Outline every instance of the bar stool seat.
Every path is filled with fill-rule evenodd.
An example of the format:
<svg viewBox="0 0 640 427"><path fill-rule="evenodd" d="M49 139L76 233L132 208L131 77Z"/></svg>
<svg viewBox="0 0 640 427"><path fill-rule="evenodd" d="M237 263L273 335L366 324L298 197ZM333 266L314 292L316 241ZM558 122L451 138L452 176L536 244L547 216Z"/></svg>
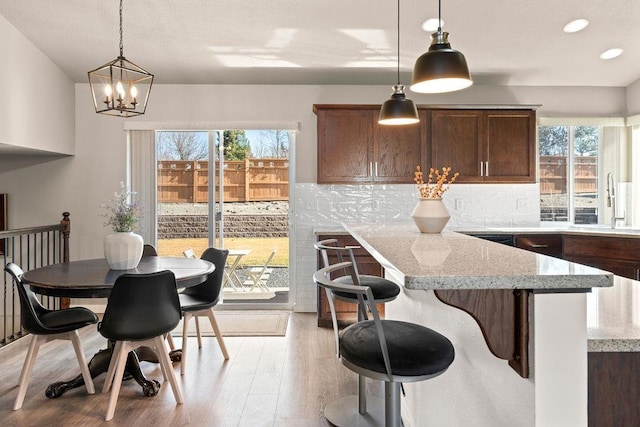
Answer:
<svg viewBox="0 0 640 427"><path fill-rule="evenodd" d="M370 287L373 295L374 300L378 303L388 302L393 300L400 294L400 287L396 284L389 280L378 276L362 275L358 275L358 283L357 285ZM352 294L336 291L335 296L342 300L346 300L357 303L357 299ZM354 285L354 279L350 276L343 276L334 280L338 283L349 285Z"/></svg>

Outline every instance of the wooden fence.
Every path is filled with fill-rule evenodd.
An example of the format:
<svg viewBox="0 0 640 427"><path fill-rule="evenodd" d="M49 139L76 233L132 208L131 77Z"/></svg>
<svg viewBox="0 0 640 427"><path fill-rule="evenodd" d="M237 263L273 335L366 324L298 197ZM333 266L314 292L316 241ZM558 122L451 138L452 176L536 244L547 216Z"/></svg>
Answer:
<svg viewBox="0 0 640 427"><path fill-rule="evenodd" d="M289 159L262 158L260 159L248 159L241 161L227 161L223 162L224 172L223 176L224 198L225 202L265 201L288 200L289 192ZM208 203L209 172L209 161L176 161L160 160L157 165L158 202L165 203ZM215 195L218 202L219 194L219 186L216 181ZM216 178L219 172L219 162L216 160Z"/></svg>
<svg viewBox="0 0 640 427"><path fill-rule="evenodd" d="M567 156L540 156L540 172L541 194L563 194L567 193L567 177L568 173L567 160ZM597 157L593 156L574 157L575 162L574 165L575 193L581 194L588 193L596 194L597 190Z"/></svg>

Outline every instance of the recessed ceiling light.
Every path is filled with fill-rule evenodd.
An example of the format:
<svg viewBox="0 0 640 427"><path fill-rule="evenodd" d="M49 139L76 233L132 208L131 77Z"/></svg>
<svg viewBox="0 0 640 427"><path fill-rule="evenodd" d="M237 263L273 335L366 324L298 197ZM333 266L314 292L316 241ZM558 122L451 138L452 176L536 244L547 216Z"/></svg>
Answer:
<svg viewBox="0 0 640 427"><path fill-rule="evenodd" d="M436 18L430 18L422 23L421 27L423 31L428 32L432 32L437 30L438 28L438 19ZM444 21L440 19L440 27L444 27Z"/></svg>
<svg viewBox="0 0 640 427"><path fill-rule="evenodd" d="M582 30L588 26L590 22L586 19L578 19L573 21L572 21L565 25L563 29L564 33L574 33Z"/></svg>
<svg viewBox="0 0 640 427"><path fill-rule="evenodd" d="M615 58L619 56L623 53L623 49L618 48L614 48L606 51L601 54L600 57L601 59L606 60Z"/></svg>

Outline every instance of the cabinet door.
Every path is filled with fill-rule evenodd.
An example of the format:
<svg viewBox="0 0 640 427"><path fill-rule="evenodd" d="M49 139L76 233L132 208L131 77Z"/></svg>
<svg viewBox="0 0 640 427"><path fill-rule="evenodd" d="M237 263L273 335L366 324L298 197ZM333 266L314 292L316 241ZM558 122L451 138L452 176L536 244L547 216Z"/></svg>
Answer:
<svg viewBox="0 0 640 427"><path fill-rule="evenodd" d="M482 111L466 110L432 110L431 115L431 164L425 167L426 171L431 167L439 169L443 167L452 167L452 173L456 172L460 174L455 182L480 182L484 179L481 176L481 151L483 130Z"/></svg>
<svg viewBox="0 0 640 427"><path fill-rule="evenodd" d="M485 182L535 182L535 165L536 161L535 142L535 112L528 110L505 111L497 110L495 111L486 111L484 150L485 167L483 173Z"/></svg>
<svg viewBox="0 0 640 427"><path fill-rule="evenodd" d="M373 157L374 161L373 180L377 182L402 183L412 184L416 166L426 167L427 147L426 141L428 125L427 121L428 111L420 112L420 122L414 125L398 126L390 126L375 124L374 131Z"/></svg>
<svg viewBox="0 0 640 427"><path fill-rule="evenodd" d="M369 110L348 110L342 109L332 110L318 110L318 152L317 183L345 183L370 181L371 155L371 143L373 136L373 112Z"/></svg>

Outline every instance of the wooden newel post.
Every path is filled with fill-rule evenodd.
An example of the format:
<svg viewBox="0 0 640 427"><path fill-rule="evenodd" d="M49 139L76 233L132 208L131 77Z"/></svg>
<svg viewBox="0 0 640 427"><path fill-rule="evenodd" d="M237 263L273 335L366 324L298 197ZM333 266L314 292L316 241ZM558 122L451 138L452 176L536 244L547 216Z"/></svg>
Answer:
<svg viewBox="0 0 640 427"><path fill-rule="evenodd" d="M60 222L62 229L62 262L69 262L70 258L69 252L69 248L70 222L70 212L63 212L63 218ZM62 297L60 300L61 307L62 309L70 307L70 298Z"/></svg>
<svg viewBox="0 0 640 427"><path fill-rule="evenodd" d="M60 222L63 228L62 233L62 262L69 262L69 246L70 224L70 212L63 212L63 218Z"/></svg>

